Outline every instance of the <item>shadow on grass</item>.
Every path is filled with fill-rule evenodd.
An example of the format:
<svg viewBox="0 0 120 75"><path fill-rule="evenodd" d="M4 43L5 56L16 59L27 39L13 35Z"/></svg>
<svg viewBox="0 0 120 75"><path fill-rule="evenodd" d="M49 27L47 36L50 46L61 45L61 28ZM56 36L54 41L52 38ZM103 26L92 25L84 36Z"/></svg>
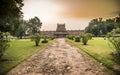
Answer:
<svg viewBox="0 0 120 75"><path fill-rule="evenodd" d="M1 59L0 60L1 63L5 62L9 62L14 60L10 59L3 58Z"/></svg>

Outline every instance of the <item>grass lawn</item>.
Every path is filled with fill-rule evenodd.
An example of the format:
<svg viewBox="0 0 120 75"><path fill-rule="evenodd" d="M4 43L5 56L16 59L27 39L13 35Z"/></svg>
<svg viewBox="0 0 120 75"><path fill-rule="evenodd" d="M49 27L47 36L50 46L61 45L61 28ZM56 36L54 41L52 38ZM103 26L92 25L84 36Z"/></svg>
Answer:
<svg viewBox="0 0 120 75"><path fill-rule="evenodd" d="M50 41L49 39L49 43L44 44L40 43L41 44L37 47L35 46L34 41L30 41L30 39L23 39L21 40L13 40L10 42L10 46L6 51L3 57L3 59L7 59L10 61L4 61L0 62L0 75L2 75L6 73L14 67L16 66L23 61L36 52L41 50L41 49L45 47L53 41Z"/></svg>
<svg viewBox="0 0 120 75"><path fill-rule="evenodd" d="M87 54L95 59L110 69L116 70L115 69L114 67L117 65L119 66L120 62L120 58L118 59L117 59L110 54L115 50L111 47L110 46L110 42L109 44L108 40L104 40L103 38L93 38L93 39L88 41L88 45L83 45L82 42L75 42L72 40L66 39L66 40L75 46L81 49L79 50Z"/></svg>

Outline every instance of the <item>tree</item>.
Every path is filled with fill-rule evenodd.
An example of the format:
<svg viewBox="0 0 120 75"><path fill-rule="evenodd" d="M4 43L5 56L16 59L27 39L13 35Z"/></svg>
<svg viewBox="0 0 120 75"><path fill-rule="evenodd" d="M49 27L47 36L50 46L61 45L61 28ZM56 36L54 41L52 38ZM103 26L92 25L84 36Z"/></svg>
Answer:
<svg viewBox="0 0 120 75"><path fill-rule="evenodd" d="M38 46L39 45L40 37L41 39L40 34L40 29L42 25L42 24L38 17L35 17L31 19L25 24L27 24L26 29L28 29L29 34L33 36L31 38L34 42L35 40L35 45Z"/></svg>
<svg viewBox="0 0 120 75"><path fill-rule="evenodd" d="M82 34L82 41L83 45L87 45L87 43L89 39L89 38L88 34L84 33L86 34Z"/></svg>
<svg viewBox="0 0 120 75"><path fill-rule="evenodd" d="M34 33L36 34L32 35L31 40L34 41L36 46L39 46L40 37L41 38L39 33Z"/></svg>
<svg viewBox="0 0 120 75"><path fill-rule="evenodd" d="M115 27L115 20L113 19L106 19L105 23L106 27L106 33L111 32Z"/></svg>
<svg viewBox="0 0 120 75"><path fill-rule="evenodd" d="M87 33L91 33L95 36L101 36L106 35L108 32L113 31L111 30L115 28L115 20L113 19L106 19L106 21L103 21L102 18L98 18L100 19L94 19L90 21L89 25L85 28L85 32Z"/></svg>
<svg viewBox="0 0 120 75"><path fill-rule="evenodd" d="M25 20L21 20L19 24L16 28L17 29L14 29L13 35L19 37L21 40L24 35L25 37L25 33L26 27Z"/></svg>
<svg viewBox="0 0 120 75"><path fill-rule="evenodd" d="M42 23L39 19L40 18L36 17L33 18L28 21L27 28L29 31L30 32L32 32L28 34L33 34L41 32L40 31L40 29L42 25Z"/></svg>
<svg viewBox="0 0 120 75"><path fill-rule="evenodd" d="M8 40L6 39L4 34L7 32L12 32L14 29L15 22L18 21L19 23L19 19L22 18L22 14L21 10L23 5L22 1L23 3L23 0L0 0L0 59L3 55L5 50L7 49L8 45Z"/></svg>
<svg viewBox="0 0 120 75"><path fill-rule="evenodd" d="M115 21L116 23L115 22L116 28L120 28L120 14L119 16L115 18Z"/></svg>
<svg viewBox="0 0 120 75"><path fill-rule="evenodd" d="M0 31L5 32L7 32L11 30L10 28L13 23L14 25L14 21L19 20L22 16L22 12L21 11L23 4L23 2L22 4L23 0L0 0Z"/></svg>
<svg viewBox="0 0 120 75"><path fill-rule="evenodd" d="M87 33L91 33L95 35L96 36L98 36L99 32L98 28L98 24L99 20L98 19L95 19L91 20L88 26L88 27L85 28L85 32Z"/></svg>

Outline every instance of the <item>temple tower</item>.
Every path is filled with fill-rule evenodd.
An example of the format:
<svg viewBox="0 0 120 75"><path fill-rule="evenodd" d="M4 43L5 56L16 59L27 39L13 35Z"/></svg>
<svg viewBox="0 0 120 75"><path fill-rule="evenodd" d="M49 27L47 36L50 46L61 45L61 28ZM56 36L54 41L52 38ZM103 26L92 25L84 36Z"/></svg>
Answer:
<svg viewBox="0 0 120 75"><path fill-rule="evenodd" d="M66 32L65 24L57 24L57 28L56 31L59 32Z"/></svg>
<svg viewBox="0 0 120 75"><path fill-rule="evenodd" d="M67 34L68 36L67 30L66 32L65 24L57 24L57 28L55 33L54 36L58 38L62 38L66 37Z"/></svg>

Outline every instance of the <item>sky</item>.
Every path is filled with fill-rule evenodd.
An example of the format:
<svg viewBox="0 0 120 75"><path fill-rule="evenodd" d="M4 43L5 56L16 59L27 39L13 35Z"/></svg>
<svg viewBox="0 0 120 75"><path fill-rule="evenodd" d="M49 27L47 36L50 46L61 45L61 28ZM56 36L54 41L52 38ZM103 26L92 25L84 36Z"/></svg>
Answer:
<svg viewBox="0 0 120 75"><path fill-rule="evenodd" d="M58 23L62 24L65 23L67 31L68 30L81 30L85 29L85 28L92 19L101 17L105 19L108 18L116 17L120 11L120 5L119 7L120 0L24 0L24 5L22 9L24 17L25 20L29 20L30 18L34 18L36 16L40 19L42 23L42 28L40 29L45 31L48 30L56 30L57 24Z"/></svg>

